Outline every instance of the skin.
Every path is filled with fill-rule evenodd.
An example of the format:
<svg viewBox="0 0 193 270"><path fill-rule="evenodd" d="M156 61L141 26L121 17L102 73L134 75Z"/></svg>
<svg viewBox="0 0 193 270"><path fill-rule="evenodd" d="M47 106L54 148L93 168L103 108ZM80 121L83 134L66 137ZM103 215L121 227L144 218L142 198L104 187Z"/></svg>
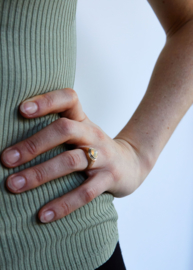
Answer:
<svg viewBox="0 0 193 270"><path fill-rule="evenodd" d="M2 151L1 160L2 164L8 168L13 168L21 165L31 160L37 156L63 143L73 144L75 149L62 153L47 161L9 176L6 181L6 186L10 192L17 194L37 187L47 182L75 171L86 170L88 177L82 185L57 199L51 201L40 209L38 216L41 222L50 222L62 218L91 201L96 197L106 191L119 198L129 195L137 189L145 179L153 167L160 154L179 122L193 103L193 6L190 0L169 0L148 0L166 32L166 42L153 71L147 90L140 104L127 124L113 140L96 125L90 121L83 111L75 91L69 88L56 90L51 92L36 96L22 102L19 107L20 114L26 118L36 118L52 113L59 113L61 117L34 135ZM83 147L92 147L98 150L98 158L91 168L87 169L88 163ZM25 186L14 190L13 178L21 176L26 180ZM19 161L11 163L14 152L8 157L9 150L17 150L20 154ZM38 110L31 114L23 109L35 102ZM50 221L45 215L46 210L53 211L54 216Z"/></svg>

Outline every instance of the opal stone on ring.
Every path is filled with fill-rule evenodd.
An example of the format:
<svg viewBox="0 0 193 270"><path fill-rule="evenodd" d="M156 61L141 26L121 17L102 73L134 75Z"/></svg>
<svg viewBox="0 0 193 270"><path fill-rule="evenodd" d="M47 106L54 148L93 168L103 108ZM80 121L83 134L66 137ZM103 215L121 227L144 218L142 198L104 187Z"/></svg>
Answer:
<svg viewBox="0 0 193 270"><path fill-rule="evenodd" d="M80 147L80 149L82 149L85 153L86 157L88 161L88 165L86 169L87 170L89 170L93 165L97 159L98 155L98 151L96 149L92 148L84 147Z"/></svg>
<svg viewBox="0 0 193 270"><path fill-rule="evenodd" d="M88 154L92 161L96 161L97 157L98 157L98 153L96 149L92 148L89 148L88 153Z"/></svg>
<svg viewBox="0 0 193 270"><path fill-rule="evenodd" d="M97 160L98 154L97 150L93 148L89 148L89 150L87 147L87 151L86 155L88 160L88 165L86 169L87 169L87 170L91 168L95 161Z"/></svg>
<svg viewBox="0 0 193 270"><path fill-rule="evenodd" d="M85 167L85 170L89 170L95 162L96 161L98 156L98 152L97 150L93 148L83 147L78 147L81 149L85 152L86 157L88 161L88 165L86 169Z"/></svg>

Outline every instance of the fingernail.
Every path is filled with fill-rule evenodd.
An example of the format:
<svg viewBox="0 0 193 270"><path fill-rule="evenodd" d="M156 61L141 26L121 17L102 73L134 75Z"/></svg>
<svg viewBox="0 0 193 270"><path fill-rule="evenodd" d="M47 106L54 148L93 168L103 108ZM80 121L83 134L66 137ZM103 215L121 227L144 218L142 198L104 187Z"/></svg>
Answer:
<svg viewBox="0 0 193 270"><path fill-rule="evenodd" d="M32 114L36 112L38 108L37 104L33 102L25 102L21 104L20 109L21 111L28 114Z"/></svg>
<svg viewBox="0 0 193 270"><path fill-rule="evenodd" d="M21 176L17 176L11 179L9 179L8 183L7 183L9 187L15 191L16 191L24 186L26 182L25 178Z"/></svg>
<svg viewBox="0 0 193 270"><path fill-rule="evenodd" d="M51 221L54 217L55 215L53 211L46 211L43 215L41 215L40 219L42 223L43 221L43 223Z"/></svg>
<svg viewBox="0 0 193 270"><path fill-rule="evenodd" d="M10 164L14 163L18 161L20 157L20 153L16 150L11 149L13 150L8 150L3 156L3 160L4 158L5 162Z"/></svg>

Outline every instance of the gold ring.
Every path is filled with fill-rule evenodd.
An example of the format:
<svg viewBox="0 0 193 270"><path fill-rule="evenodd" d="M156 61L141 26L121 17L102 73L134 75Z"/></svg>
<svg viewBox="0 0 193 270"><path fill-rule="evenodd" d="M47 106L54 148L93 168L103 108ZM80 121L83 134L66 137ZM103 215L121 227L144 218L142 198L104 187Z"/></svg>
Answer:
<svg viewBox="0 0 193 270"><path fill-rule="evenodd" d="M82 147L84 148L79 148L82 149L85 153L88 161L88 165L86 169L87 170L91 168L96 160L97 160L98 154L97 150L93 148Z"/></svg>

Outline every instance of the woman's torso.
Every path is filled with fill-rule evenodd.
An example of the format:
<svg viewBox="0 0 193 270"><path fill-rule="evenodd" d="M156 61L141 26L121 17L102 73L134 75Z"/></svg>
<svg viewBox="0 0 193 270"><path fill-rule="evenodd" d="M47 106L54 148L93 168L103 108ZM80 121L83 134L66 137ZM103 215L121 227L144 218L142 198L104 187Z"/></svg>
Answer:
<svg viewBox="0 0 193 270"><path fill-rule="evenodd" d="M112 202L114 198L110 193L104 193L89 203L63 218L51 223L43 224L38 221L37 214L43 205L56 198L63 195L81 184L85 179L85 174L78 172L53 180L39 187L20 194L12 194L5 187L6 178L11 174L43 162L66 150L65 143L40 155L31 161L12 169L5 168L0 162L0 269L26 270L31 269L68 269L91 270L96 268L110 258L118 240L117 213ZM77 0L0 0L0 151L34 134L52 122L59 118L59 114L50 114L40 118L28 119L22 117L18 111L19 104L27 98L58 89L69 87L73 88L75 75L76 47L76 39L75 20Z"/></svg>

